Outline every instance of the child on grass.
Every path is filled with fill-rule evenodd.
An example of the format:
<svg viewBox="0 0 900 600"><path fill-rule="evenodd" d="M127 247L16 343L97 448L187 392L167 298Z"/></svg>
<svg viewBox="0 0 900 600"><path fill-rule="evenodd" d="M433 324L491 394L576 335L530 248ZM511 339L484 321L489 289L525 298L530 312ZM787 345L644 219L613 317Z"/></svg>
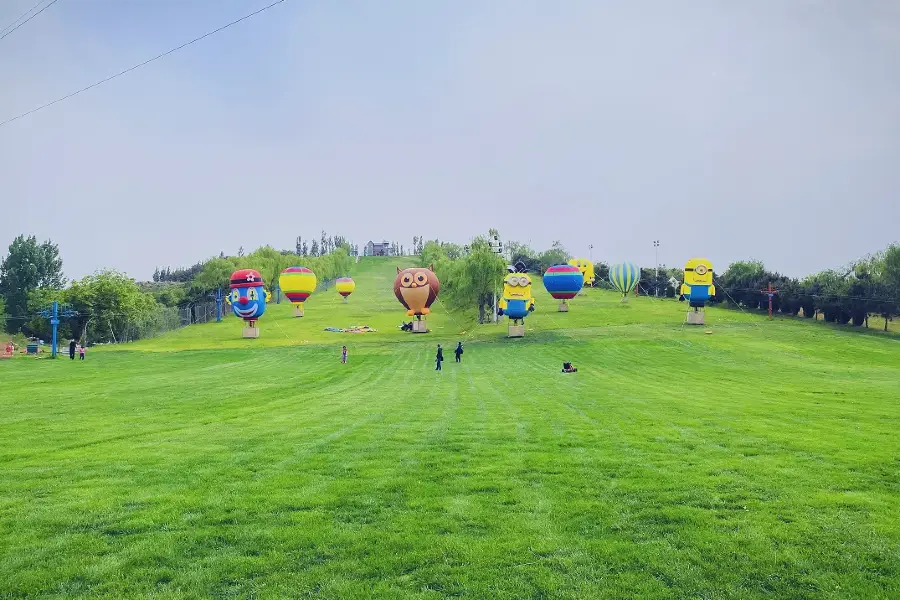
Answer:
<svg viewBox="0 0 900 600"><path fill-rule="evenodd" d="M341 361L342 365L347 363L348 350L346 345L342 346Z"/></svg>

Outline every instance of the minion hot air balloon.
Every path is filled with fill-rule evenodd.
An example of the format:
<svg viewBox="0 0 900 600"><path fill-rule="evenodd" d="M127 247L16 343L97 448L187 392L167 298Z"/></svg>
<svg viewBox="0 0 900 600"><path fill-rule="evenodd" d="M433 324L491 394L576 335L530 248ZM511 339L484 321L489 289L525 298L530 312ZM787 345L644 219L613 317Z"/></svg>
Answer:
<svg viewBox="0 0 900 600"><path fill-rule="evenodd" d="M262 316L265 311L268 294L264 287L263 279L258 271L251 269L243 269L233 272L230 278L230 304L235 315L245 321L247 325L243 330L243 338L259 338L259 330L256 325L258 318Z"/></svg>
<svg viewBox="0 0 900 600"><path fill-rule="evenodd" d="M626 262L610 266L609 273L609 280L613 287L615 289L623 294L622 302L626 302L628 294L635 288L639 280L640 270L632 263Z"/></svg>
<svg viewBox="0 0 900 600"><path fill-rule="evenodd" d="M304 317L304 303L314 291L317 285L317 280L316 276L309 268L300 266L294 266L283 270L279 277L279 285L286 298L294 305L294 317Z"/></svg>
<svg viewBox="0 0 900 600"><path fill-rule="evenodd" d="M505 277L502 296L498 303L498 315L506 315L512 322L508 329L508 337L523 337L525 333L524 320L527 315L535 310L535 303L532 294L532 282L530 276L523 272L519 273L509 266L510 273Z"/></svg>
<svg viewBox="0 0 900 600"><path fill-rule="evenodd" d="M581 271L577 266L568 264L564 265L555 265L548 268L543 277L543 281L545 288L553 298L561 301L558 310L560 312L567 312L569 308L567 301L575 297L584 285L584 277Z"/></svg>
<svg viewBox="0 0 900 600"><path fill-rule="evenodd" d="M343 298L344 303L348 303L348 298L353 292L356 286L354 280L349 277L342 277L335 280L336 282L335 286L337 291Z"/></svg>
<svg viewBox="0 0 900 600"><path fill-rule="evenodd" d="M713 282L713 267L709 260L702 258L692 258L686 263L684 271L684 282L680 290L683 299L688 300L690 307L695 310L687 312L687 324L705 325L705 314L704 307L708 300L716 294Z"/></svg>

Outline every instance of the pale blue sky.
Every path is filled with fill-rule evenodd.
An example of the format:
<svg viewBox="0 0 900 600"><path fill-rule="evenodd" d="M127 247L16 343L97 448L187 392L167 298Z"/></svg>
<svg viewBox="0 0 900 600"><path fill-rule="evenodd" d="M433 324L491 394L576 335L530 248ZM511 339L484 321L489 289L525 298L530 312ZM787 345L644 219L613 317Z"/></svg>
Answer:
<svg viewBox="0 0 900 600"><path fill-rule="evenodd" d="M692 255L707 255L721 271L733 260L754 256L793 276L842 264L900 239L900 10L897 2L828 0L696 1L439 1L324 2L289 0L253 19L85 94L0 128L0 246L22 231L59 242L69 278L110 266L147 279L156 265L185 265L212 255L265 244L291 249L296 235L317 236L321 229L363 242L384 237L409 245L413 235L462 241L493 226L507 239L529 240L540 249L556 239L581 256L593 242L595 258L654 264L652 239L662 239L660 262L678 266ZM265 0L61 0L0 43L0 121L148 58L269 3ZM30 0L0 2L0 28L35 3Z"/></svg>

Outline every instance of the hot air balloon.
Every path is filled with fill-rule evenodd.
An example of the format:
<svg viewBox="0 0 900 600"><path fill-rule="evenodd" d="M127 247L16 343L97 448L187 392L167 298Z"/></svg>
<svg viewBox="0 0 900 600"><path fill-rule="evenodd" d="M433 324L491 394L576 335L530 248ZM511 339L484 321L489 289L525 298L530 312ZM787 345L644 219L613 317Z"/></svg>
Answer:
<svg viewBox="0 0 900 600"><path fill-rule="evenodd" d="M347 299L350 294L352 294L356 287L353 279L349 277L343 277L336 279L335 287L338 293L342 296L345 303L348 301Z"/></svg>
<svg viewBox="0 0 900 600"><path fill-rule="evenodd" d="M575 297L584 285L584 277L581 271L577 266L568 264L564 265L555 265L548 268L543 277L543 281L545 288L553 298L561 301L558 310L560 312L567 312L569 307L567 301Z"/></svg>
<svg viewBox="0 0 900 600"><path fill-rule="evenodd" d="M230 304L235 315L244 320L247 325L243 330L243 338L259 338L259 331L256 325L257 319L263 315L266 307L267 295L261 275L258 271L251 269L244 269L233 272L230 278Z"/></svg>
<svg viewBox="0 0 900 600"><path fill-rule="evenodd" d="M573 258L567 264L577 267L584 277L584 286L593 286L595 279L595 271L593 263L589 259L577 258Z"/></svg>
<svg viewBox="0 0 900 600"><path fill-rule="evenodd" d="M508 337L523 337L525 333L524 319L535 310L535 303L532 293L532 280L526 272L517 272L514 267L508 267L509 273L504 279L504 285L501 297L498 302L498 316L506 315L511 322L508 327Z"/></svg>
<svg viewBox="0 0 900 600"><path fill-rule="evenodd" d="M684 271L684 282L680 290L682 299L686 299L693 310L687 313L687 324L705 325L705 312L702 310L709 299L714 296L716 292L713 282L713 267L709 260L702 258L692 258L686 263Z"/></svg>
<svg viewBox="0 0 900 600"><path fill-rule="evenodd" d="M308 268L300 266L294 266L283 270L279 278L279 285L286 298L294 305L294 317L300 317L304 316L304 303L314 291L317 285L317 279L315 274Z"/></svg>
<svg viewBox="0 0 900 600"><path fill-rule="evenodd" d="M397 298L407 310L407 315L416 317L411 330L415 333L424 333L428 331L426 321L423 317L430 313L430 307L439 294L440 283L431 266L427 268L414 267L401 270L398 266L398 273L394 283L394 291Z"/></svg>
<svg viewBox="0 0 900 600"><path fill-rule="evenodd" d="M610 266L609 273L609 280L614 288L623 294L623 302L627 301L627 296L635 287L639 281L640 271L634 264L626 262Z"/></svg>

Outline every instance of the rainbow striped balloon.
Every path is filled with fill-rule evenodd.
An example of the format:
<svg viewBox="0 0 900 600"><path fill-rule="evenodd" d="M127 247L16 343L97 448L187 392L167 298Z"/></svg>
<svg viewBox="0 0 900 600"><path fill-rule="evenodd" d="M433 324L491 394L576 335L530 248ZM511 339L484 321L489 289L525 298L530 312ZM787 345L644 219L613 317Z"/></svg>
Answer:
<svg viewBox="0 0 900 600"><path fill-rule="evenodd" d="M355 289L355 283L353 279L349 277L342 277L336 279L335 286L337 291L342 297L347 298Z"/></svg>
<svg viewBox="0 0 900 600"><path fill-rule="evenodd" d="M573 299L584 286L584 276L578 267L566 264L567 265L555 265L548 268L543 276L543 281L545 288L554 299L564 300Z"/></svg>
<svg viewBox="0 0 900 600"><path fill-rule="evenodd" d="M286 298L295 305L301 306L309 297L314 291L317 285L317 279L315 274L308 268L300 266L294 266L283 270L279 277L279 285Z"/></svg>
<svg viewBox="0 0 900 600"><path fill-rule="evenodd" d="M609 275L609 280L613 287L625 296L633 290L639 281L640 271L633 263L626 262L610 266Z"/></svg>

